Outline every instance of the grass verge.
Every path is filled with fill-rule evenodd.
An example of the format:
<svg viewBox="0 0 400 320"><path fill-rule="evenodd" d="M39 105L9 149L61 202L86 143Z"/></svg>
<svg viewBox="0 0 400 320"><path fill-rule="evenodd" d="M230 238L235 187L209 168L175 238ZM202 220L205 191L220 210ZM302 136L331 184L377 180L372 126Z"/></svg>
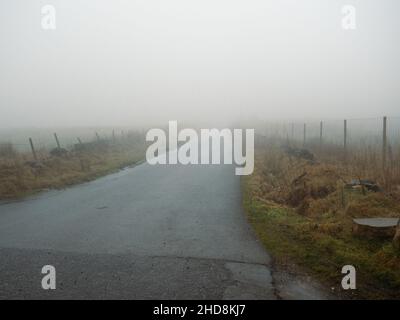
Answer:
<svg viewBox="0 0 400 320"><path fill-rule="evenodd" d="M72 150L67 153L60 156L52 156L47 153L40 155L40 160L36 161L27 161L26 156L22 154L0 159L0 200L18 199L44 190L53 189L59 189L76 184L89 181L143 161L145 153L145 145L137 142L128 142L117 144L94 144L90 148L79 150Z"/></svg>
<svg viewBox="0 0 400 320"><path fill-rule="evenodd" d="M249 220L260 240L273 257L278 266L284 267L294 263L307 270L336 294L345 298L366 299L400 299L400 254L387 239L373 239L353 236L351 229L351 217L347 212L350 206L357 204L356 200L348 204L345 212L341 212L329 210L329 206L317 215L308 216L300 213L295 208L270 199L267 193L260 192L268 182L265 171L256 160L256 168L253 175L242 178L243 204ZM346 291L341 288L342 275L341 270L344 265L354 265L357 271L357 289ZM379 200L377 205L384 206L388 204ZM279 186L275 186L275 190L281 190ZM331 201L327 195L327 202ZM336 194L332 192L331 197Z"/></svg>

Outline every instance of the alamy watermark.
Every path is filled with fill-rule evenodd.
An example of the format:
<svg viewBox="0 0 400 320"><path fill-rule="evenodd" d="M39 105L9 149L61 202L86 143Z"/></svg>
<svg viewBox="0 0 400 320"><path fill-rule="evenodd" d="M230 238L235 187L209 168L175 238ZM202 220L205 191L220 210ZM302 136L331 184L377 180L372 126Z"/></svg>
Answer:
<svg viewBox="0 0 400 320"><path fill-rule="evenodd" d="M348 289L355 290L356 288L356 270L354 266L350 265L346 265L342 267L341 273L346 275L342 278L341 286L342 285L343 290L350 290Z"/></svg>
<svg viewBox="0 0 400 320"><path fill-rule="evenodd" d="M44 5L41 9L41 15L42 13L41 21L41 25L42 29L47 30L55 30L56 28L56 10L54 6L52 5Z"/></svg>
<svg viewBox="0 0 400 320"><path fill-rule="evenodd" d="M196 130L187 128L179 131L177 121L169 121L168 134L164 130L158 128L150 129L146 135L146 141L154 142L148 148L146 154L146 159L148 163L152 165L159 164L181 164L185 165L190 164L235 164L238 166L235 170L235 175L251 175L254 169L254 129L245 129L245 140L243 140L243 129L200 129L200 137ZM242 153L245 148L245 154Z"/></svg>
<svg viewBox="0 0 400 320"><path fill-rule="evenodd" d="M41 283L42 289L47 290L55 290L56 288L56 270L54 266L50 265L46 265L42 267L41 273L45 275L42 279Z"/></svg>
<svg viewBox="0 0 400 320"><path fill-rule="evenodd" d="M342 17L341 24L343 29L346 30L355 30L357 26L356 21L356 8L352 5L344 5L342 8Z"/></svg>

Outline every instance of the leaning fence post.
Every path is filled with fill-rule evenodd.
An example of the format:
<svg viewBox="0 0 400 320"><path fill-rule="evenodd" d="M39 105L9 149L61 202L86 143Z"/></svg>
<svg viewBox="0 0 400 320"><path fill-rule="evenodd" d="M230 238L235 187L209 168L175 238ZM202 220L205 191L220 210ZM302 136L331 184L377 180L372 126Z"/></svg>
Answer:
<svg viewBox="0 0 400 320"><path fill-rule="evenodd" d="M386 167L387 148L387 118L385 115L383 118L383 132L382 149L382 166L384 170Z"/></svg>
<svg viewBox="0 0 400 320"><path fill-rule="evenodd" d="M35 161L37 161L37 157L33 142L31 138L29 138L29 142L31 147L32 153Z"/></svg>
<svg viewBox="0 0 400 320"><path fill-rule="evenodd" d="M55 141L56 139L57 148L60 149L60 144L56 133L54 133Z"/></svg>

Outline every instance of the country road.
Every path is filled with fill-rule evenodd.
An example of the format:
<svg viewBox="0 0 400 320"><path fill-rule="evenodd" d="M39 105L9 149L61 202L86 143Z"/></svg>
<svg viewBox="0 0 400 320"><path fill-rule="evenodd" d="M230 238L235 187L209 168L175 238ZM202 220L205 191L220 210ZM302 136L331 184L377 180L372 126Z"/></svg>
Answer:
<svg viewBox="0 0 400 320"><path fill-rule="evenodd" d="M174 165L166 166L153 166L142 164L90 182L59 191L45 192L22 201L0 204L0 299L105 299L263 299L294 298L325 298L317 289L298 283L287 283L287 289L276 287L270 257L257 241L241 209L240 177L234 175L234 167L225 165L193 166ZM43 290L41 286L41 268L45 265L54 265L57 273L57 290Z"/></svg>

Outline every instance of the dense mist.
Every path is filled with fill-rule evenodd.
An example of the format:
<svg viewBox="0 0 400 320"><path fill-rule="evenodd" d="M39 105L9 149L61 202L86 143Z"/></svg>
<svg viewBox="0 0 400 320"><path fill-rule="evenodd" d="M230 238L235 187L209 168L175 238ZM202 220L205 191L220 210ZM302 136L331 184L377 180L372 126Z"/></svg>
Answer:
<svg viewBox="0 0 400 320"><path fill-rule="evenodd" d="M278 1L252 0L155 0L125 1L121 0L51 1L2 0L0 6L0 127L11 127L148 125L165 124L170 120L222 125L244 119L334 118L397 115L400 98L399 45L400 23L396 16L400 9L400 4L397 0L373 1L354 1L282 0ZM40 8L48 3L56 8L56 30L43 30L41 24L43 15ZM342 7L347 4L356 6L356 30L342 29Z"/></svg>

